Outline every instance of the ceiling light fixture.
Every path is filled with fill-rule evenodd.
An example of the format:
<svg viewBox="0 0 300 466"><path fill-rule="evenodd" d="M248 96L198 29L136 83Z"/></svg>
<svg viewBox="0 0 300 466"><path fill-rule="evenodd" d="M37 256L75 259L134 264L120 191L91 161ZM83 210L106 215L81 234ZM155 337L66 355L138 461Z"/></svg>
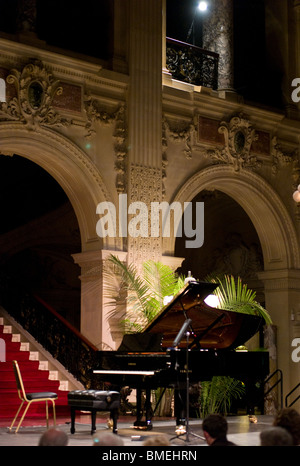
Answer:
<svg viewBox="0 0 300 466"><path fill-rule="evenodd" d="M205 1L200 1L198 5L198 9L203 12L207 10L208 6L208 3Z"/></svg>

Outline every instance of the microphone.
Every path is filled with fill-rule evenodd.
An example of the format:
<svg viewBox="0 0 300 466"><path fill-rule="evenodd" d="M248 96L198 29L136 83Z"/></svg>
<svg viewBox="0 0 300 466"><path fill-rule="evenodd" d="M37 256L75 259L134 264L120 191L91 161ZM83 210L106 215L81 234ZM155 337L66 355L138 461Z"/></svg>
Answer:
<svg viewBox="0 0 300 466"><path fill-rule="evenodd" d="M178 346L180 342L187 330L187 329L190 325L192 321L191 319L187 319L182 326L175 339L174 338L173 345L171 346L175 347Z"/></svg>

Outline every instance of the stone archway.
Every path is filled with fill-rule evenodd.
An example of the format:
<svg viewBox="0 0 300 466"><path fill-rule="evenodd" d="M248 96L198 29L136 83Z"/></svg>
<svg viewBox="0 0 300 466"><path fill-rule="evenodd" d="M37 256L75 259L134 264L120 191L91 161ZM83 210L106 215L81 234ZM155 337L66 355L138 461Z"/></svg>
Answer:
<svg viewBox="0 0 300 466"><path fill-rule="evenodd" d="M174 197L173 202L190 202L201 191L205 189L210 190L216 189L230 196L241 205L251 220L259 236L263 252L265 270L292 269L300 269L300 259L299 246L296 231L288 212L279 196L265 180L253 172L243 171L235 172L232 167L213 166L195 174L191 179L182 186ZM174 251L175 238L173 237L164 243L165 249Z"/></svg>
<svg viewBox="0 0 300 466"><path fill-rule="evenodd" d="M96 213L96 207L99 202L110 201L110 196L99 172L87 155L77 146L67 138L54 131L40 127L34 131L29 130L19 123L1 123L0 128L0 153L4 155L17 154L29 159L42 167L58 182L68 197L74 209L78 222L81 235L82 251L113 247L115 245L106 243L110 238L105 238L105 242L97 236L96 231L97 218Z"/></svg>
<svg viewBox="0 0 300 466"><path fill-rule="evenodd" d="M78 222L81 238L81 253L73 255L73 259L81 268L81 332L95 344L102 340L102 335L108 332L103 323L102 308L103 301L102 290L102 268L103 262L102 249L115 249L115 238L100 238L96 232L97 215L96 208L99 202L111 202L109 193L98 170L86 154L78 146L68 139L55 131L41 127L36 128L33 132L20 123L14 123L2 122L0 126L0 154L9 156L15 154L28 159L39 165L55 179L65 192L72 205Z"/></svg>
<svg viewBox="0 0 300 466"><path fill-rule="evenodd" d="M299 382L300 370L299 364L292 362L291 356L293 339L299 336L299 321L291 316L300 315L300 257L299 244L295 227L287 209L281 199L271 186L263 178L251 171L241 170L236 173L232 167L219 165L207 168L197 173L180 188L173 200L182 203L192 201L198 193L204 190L217 190L223 192L240 204L252 222L259 238L263 254L263 261L264 271L260 273L258 278L264 283L265 304L271 316L277 331L277 340L271 342L272 347L270 351L270 372L277 368L284 371L283 389L285 395ZM165 250L174 251L175 245L175 237L164 243Z"/></svg>

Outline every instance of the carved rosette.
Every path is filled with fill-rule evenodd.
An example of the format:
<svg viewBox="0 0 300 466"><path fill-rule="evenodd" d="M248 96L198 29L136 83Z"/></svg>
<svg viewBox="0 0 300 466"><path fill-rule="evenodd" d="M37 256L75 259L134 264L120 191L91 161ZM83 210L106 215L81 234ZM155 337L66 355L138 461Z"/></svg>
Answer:
<svg viewBox="0 0 300 466"><path fill-rule="evenodd" d="M59 84L59 80L55 79L52 75L39 60L35 60L28 64L20 71L16 69L12 69L6 80L7 83L15 86L15 95L7 102L2 103L0 110L0 120L20 121L25 124L28 129L34 129L39 126L66 126L70 123L58 114L51 105L54 97L62 93L62 88Z"/></svg>

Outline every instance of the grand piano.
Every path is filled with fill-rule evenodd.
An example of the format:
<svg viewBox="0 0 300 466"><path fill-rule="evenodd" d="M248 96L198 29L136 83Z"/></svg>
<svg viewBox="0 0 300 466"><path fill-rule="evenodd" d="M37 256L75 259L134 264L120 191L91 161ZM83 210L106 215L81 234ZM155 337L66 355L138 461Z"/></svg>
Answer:
<svg viewBox="0 0 300 466"><path fill-rule="evenodd" d="M218 286L214 283L189 281L184 287L158 314L147 326L142 333L124 335L123 341L117 351L99 351L97 359L98 363L93 371L101 381L111 384L116 389L127 386L137 391L137 418L134 425L152 429L151 417L152 413L150 399L151 390L159 387L175 389L175 412L177 424L184 424L187 408L185 404L187 387L191 384L206 380L211 380L213 376L230 376L242 381L245 385L248 414L253 414L257 394L255 386L262 383L269 372L269 356L267 352L239 352L234 349L242 345L258 332L265 322L262 317L210 307L204 301ZM147 394L143 413L141 399L142 390ZM145 413L145 420L141 419Z"/></svg>

